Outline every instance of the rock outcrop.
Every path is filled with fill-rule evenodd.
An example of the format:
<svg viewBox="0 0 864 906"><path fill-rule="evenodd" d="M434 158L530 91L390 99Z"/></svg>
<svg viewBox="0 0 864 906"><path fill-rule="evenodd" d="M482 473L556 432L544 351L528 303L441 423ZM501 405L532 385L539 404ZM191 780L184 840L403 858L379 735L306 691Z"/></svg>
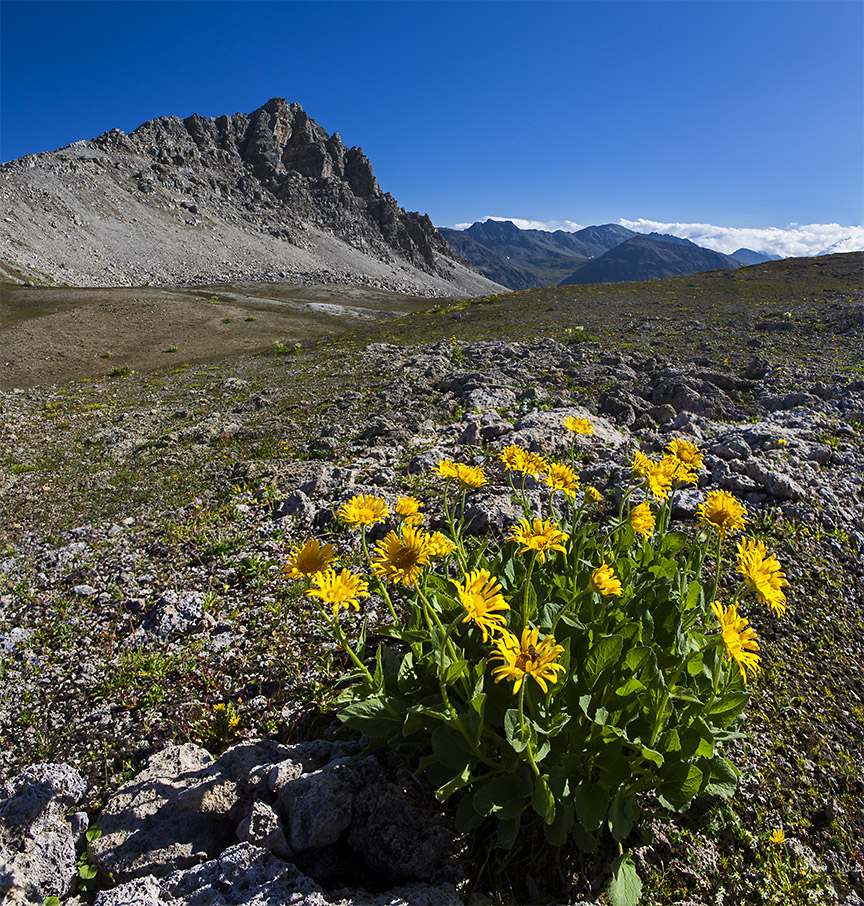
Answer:
<svg viewBox="0 0 864 906"><path fill-rule="evenodd" d="M0 225L0 259L24 276L82 285L210 283L241 279L283 280L300 283L352 281L428 294L482 293L501 288L472 270L450 248L427 216L403 210L389 193L382 192L362 148L345 146L337 132L330 135L297 105L276 97L252 113L210 118L165 116L146 122L129 135L117 129L56 151L21 158L0 166L0 198L7 215Z"/></svg>

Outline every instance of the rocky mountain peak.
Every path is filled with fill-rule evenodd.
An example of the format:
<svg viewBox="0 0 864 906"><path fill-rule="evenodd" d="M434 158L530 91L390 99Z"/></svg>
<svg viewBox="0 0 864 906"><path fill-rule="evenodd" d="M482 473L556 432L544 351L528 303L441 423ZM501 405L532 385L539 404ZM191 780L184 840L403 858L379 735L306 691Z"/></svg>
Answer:
<svg viewBox="0 0 864 906"><path fill-rule="evenodd" d="M484 293L501 288L466 268L467 262L455 255L426 215L405 211L389 193L382 192L368 159L360 147L346 147L338 133L329 134L297 104L277 96L249 114L162 116L149 120L128 134L116 128L88 142L33 157L25 175L19 161L0 168L0 200L15 213L14 230L0 226L0 257L25 273L32 269L67 282L89 284L105 282L216 282L233 279L287 279L293 282L371 282L384 288L427 291ZM247 263L228 270L238 259Z"/></svg>

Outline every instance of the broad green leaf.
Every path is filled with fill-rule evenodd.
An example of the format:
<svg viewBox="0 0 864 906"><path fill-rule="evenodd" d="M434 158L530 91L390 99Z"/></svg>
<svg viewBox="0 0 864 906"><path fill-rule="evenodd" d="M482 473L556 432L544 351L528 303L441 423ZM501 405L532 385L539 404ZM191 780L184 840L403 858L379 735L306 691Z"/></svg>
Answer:
<svg viewBox="0 0 864 906"><path fill-rule="evenodd" d="M749 692L729 692L718 698L706 712L706 716L710 717L711 722L723 727L729 726L743 711L750 697Z"/></svg>
<svg viewBox="0 0 864 906"><path fill-rule="evenodd" d="M606 891L612 906L636 906L641 896L642 888L642 883L637 873L629 852L618 856L613 862L611 867L612 873L612 879Z"/></svg>
<svg viewBox="0 0 864 906"><path fill-rule="evenodd" d="M670 771L666 782L662 783L656 793L661 804L673 811L682 811L688 807L693 798L699 791L703 777L702 771L693 764L679 763Z"/></svg>
<svg viewBox="0 0 864 906"><path fill-rule="evenodd" d="M424 728L424 723L419 713L411 709L406 715L402 727L402 735L406 737L418 732Z"/></svg>
<svg viewBox="0 0 864 906"><path fill-rule="evenodd" d="M598 830L606 816L609 804L609 793L605 788L586 779L582 779L573 791L573 800L578 821L588 831Z"/></svg>
<svg viewBox="0 0 864 906"><path fill-rule="evenodd" d="M545 775L540 775L535 778L534 789L531 799L531 803L535 812L543 818L546 824L551 824L555 817L556 809L555 800L549 788Z"/></svg>
<svg viewBox="0 0 864 906"><path fill-rule="evenodd" d="M460 800L456 810L455 821L456 830L460 833L467 833L477 828L484 821L484 816L478 814L473 805L473 796L469 795L465 795Z"/></svg>
<svg viewBox="0 0 864 906"><path fill-rule="evenodd" d="M403 722L403 717L399 714L392 714L381 700L377 698L369 698L362 701L352 703L343 708L338 715L339 719L350 726L364 733L371 738L389 738L399 730Z"/></svg>
<svg viewBox="0 0 864 906"><path fill-rule="evenodd" d="M589 651L583 666L584 672L590 677L595 677L605 668L619 659L623 648L623 641L620 635L613 635L596 639Z"/></svg>
<svg viewBox="0 0 864 906"><path fill-rule="evenodd" d="M473 763L476 759L476 755L460 732L446 725L441 724L432 732L432 743L433 753L440 763L454 770L461 770L467 764Z"/></svg>
<svg viewBox="0 0 864 906"><path fill-rule="evenodd" d="M451 662L444 671L443 681L447 686L463 675L466 671L468 666L468 662L462 659Z"/></svg>
<svg viewBox="0 0 864 906"><path fill-rule="evenodd" d="M630 833L635 823L637 812L632 796L624 797L623 791L619 789L611 803L609 810L609 829L614 839L619 842L625 839Z"/></svg>
<svg viewBox="0 0 864 906"><path fill-rule="evenodd" d="M563 846L567 839L567 836L573 825L574 817L573 805L567 801L557 801L555 811L555 816L552 822L544 826L544 832L547 842L553 846Z"/></svg>
<svg viewBox="0 0 864 906"><path fill-rule="evenodd" d="M664 761L664 757L660 752L642 745L641 750L642 757L649 761L653 762L658 768L662 767Z"/></svg>
<svg viewBox="0 0 864 906"><path fill-rule="evenodd" d="M733 765L726 759L720 756L715 756L710 761L710 779L703 789L706 794L729 798L734 794L738 786L739 773Z"/></svg>
<svg viewBox="0 0 864 906"><path fill-rule="evenodd" d="M693 608L700 602L702 589L700 584L697 580L689 583L684 601L684 609L688 610Z"/></svg>
<svg viewBox="0 0 864 906"><path fill-rule="evenodd" d="M499 847L506 850L511 849L518 835L521 824L520 815L500 822L497 829L496 838L496 842Z"/></svg>
<svg viewBox="0 0 864 906"><path fill-rule="evenodd" d="M524 725L520 721L519 711L516 709L508 709L505 715L504 726L507 740L516 752L522 752L526 747L531 738L531 728L530 721L525 718Z"/></svg>

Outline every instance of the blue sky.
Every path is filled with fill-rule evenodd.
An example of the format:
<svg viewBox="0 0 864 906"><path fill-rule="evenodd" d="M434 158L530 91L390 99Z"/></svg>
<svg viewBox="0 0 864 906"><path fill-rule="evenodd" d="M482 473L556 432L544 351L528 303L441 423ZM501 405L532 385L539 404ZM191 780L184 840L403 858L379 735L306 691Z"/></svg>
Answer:
<svg viewBox="0 0 864 906"><path fill-rule="evenodd" d="M4 160L55 148L115 127L130 131L154 116L250 112L276 95L298 102L326 129L368 153L381 186L408 209L428 212L437 225L465 224L489 215L567 227L623 220L638 227L743 231L735 237L757 241L772 227L789 236L815 225L823 246L859 234L864 206L864 5L858 0L713 0L573 2L410 2L71 2L3 1L0 7L0 155Z"/></svg>

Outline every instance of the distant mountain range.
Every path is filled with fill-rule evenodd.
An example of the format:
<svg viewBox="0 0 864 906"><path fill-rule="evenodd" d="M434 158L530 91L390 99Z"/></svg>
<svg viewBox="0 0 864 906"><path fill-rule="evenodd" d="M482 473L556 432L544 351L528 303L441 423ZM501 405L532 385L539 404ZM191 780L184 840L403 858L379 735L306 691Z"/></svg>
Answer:
<svg viewBox="0 0 864 906"><path fill-rule="evenodd" d="M655 279L721 268L735 268L779 258L742 248L730 256L704 248L686 239L666 234L641 234L616 224L592 226L576 232L532 230L522 230L511 221L488 221L477 222L463 231L440 227L440 232L454 250L485 276L514 290L537 288L544 286L614 282Z"/></svg>

